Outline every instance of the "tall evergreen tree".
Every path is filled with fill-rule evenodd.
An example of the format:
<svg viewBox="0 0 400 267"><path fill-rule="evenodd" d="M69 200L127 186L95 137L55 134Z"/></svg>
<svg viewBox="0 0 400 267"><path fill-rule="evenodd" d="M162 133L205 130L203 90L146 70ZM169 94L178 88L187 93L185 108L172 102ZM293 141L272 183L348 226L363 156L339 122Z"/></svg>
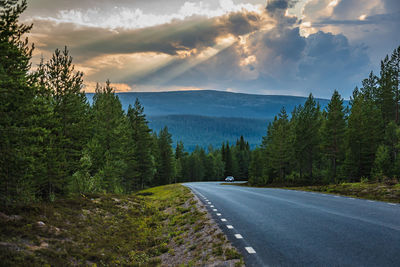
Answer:
<svg viewBox="0 0 400 267"><path fill-rule="evenodd" d="M51 141L51 154L54 158L48 172L48 178L44 188L47 193L51 195L55 193L65 194L67 190L67 186L71 177L79 168L83 150L90 137L89 108L85 93L81 91L83 87L83 73L75 70L71 57L66 46L63 51L56 49L51 59L45 64L40 66L38 72L40 76L38 78L40 86L49 90L53 98L54 110L54 122Z"/></svg>
<svg viewBox="0 0 400 267"><path fill-rule="evenodd" d="M126 174L127 162L127 150L129 138L129 125L118 97L111 86L108 80L105 87L97 85L96 92L93 98L92 116L94 124L93 127L93 135L88 143L87 148L89 152L91 163L91 173L99 182L103 191L110 192L123 192L123 187L124 175Z"/></svg>
<svg viewBox="0 0 400 267"><path fill-rule="evenodd" d="M268 144L263 145L266 146L267 156L269 163L270 168L274 171L274 176L279 177L282 182L284 181L287 174L289 170L289 166L292 153L291 145L290 140L291 128L286 111L283 107L280 112L271 125L269 131L270 138Z"/></svg>
<svg viewBox="0 0 400 267"><path fill-rule="evenodd" d="M230 176L234 174L234 170L233 159L232 152L228 142L227 143L224 150L225 166L225 171L224 173L225 177L228 176Z"/></svg>
<svg viewBox="0 0 400 267"><path fill-rule="evenodd" d="M345 136L346 128L345 113L345 109L343 105L343 100L337 90L335 90L329 103L326 109L327 112L326 119L324 122L322 133L322 140L324 152L330 162L330 172L333 178L336 178L337 174L337 169L340 164L343 163L345 156Z"/></svg>
<svg viewBox="0 0 400 267"><path fill-rule="evenodd" d="M393 67L388 56L381 62L381 69L379 81L378 98L378 102L381 112L385 128L390 121L394 121L396 118L396 92L399 88L396 88L396 82Z"/></svg>
<svg viewBox="0 0 400 267"><path fill-rule="evenodd" d="M303 174L303 169L304 169L306 177L309 181L313 181L313 168L315 162L319 156L320 129L321 123L321 117L319 104L316 103L314 98L311 93L308 98L303 107L299 107L297 118L295 125L295 147L297 160L301 166L300 173L301 177Z"/></svg>
<svg viewBox="0 0 400 267"><path fill-rule="evenodd" d="M127 114L130 126L131 131L132 145L132 160L128 169L132 174L130 174L134 176L132 177L137 183L137 188L143 189L145 186L150 185L154 175L154 163L152 157L151 152L149 148L151 145L151 131L148 126L148 122L147 121L144 113L144 109L137 98L133 107L129 105Z"/></svg>
<svg viewBox="0 0 400 267"><path fill-rule="evenodd" d="M174 180L174 156L172 150L172 135L168 132L168 128L164 126L164 128L160 130L158 137L158 165L156 177L157 177L158 184L162 185L170 183Z"/></svg>
<svg viewBox="0 0 400 267"><path fill-rule="evenodd" d="M353 93L353 97L351 101L351 111L348 120L348 128L346 136L347 141L346 164L346 173L350 178L352 180L358 181L362 177L370 177L371 169L375 159L375 153L379 144L383 138L383 125L381 111L375 104L373 100L360 93L356 87Z"/></svg>
<svg viewBox="0 0 400 267"><path fill-rule="evenodd" d="M21 37L30 31L31 26L18 23L19 16L27 7L26 0L20 3L16 0L1 0L0 3L0 188L1 202L9 203L14 199L24 199L28 200L34 197L35 190L34 171L35 161L34 154L36 151L35 141L31 139L37 134L33 116L34 110L35 89L28 83L29 75L30 63L33 47L29 47L28 40Z"/></svg>

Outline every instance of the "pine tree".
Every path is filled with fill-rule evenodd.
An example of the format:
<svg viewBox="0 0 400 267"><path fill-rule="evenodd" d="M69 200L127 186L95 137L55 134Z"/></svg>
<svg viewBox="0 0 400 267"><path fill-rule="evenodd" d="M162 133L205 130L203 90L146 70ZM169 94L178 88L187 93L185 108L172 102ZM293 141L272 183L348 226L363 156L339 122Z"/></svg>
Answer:
<svg viewBox="0 0 400 267"><path fill-rule="evenodd" d="M172 142L172 135L168 132L168 128L164 126L164 128L160 130L158 137L158 165L156 177L157 177L157 184L162 185L170 183L174 180L174 157L171 146Z"/></svg>
<svg viewBox="0 0 400 267"><path fill-rule="evenodd" d="M267 156L271 170L274 172L273 176L277 176L270 179L279 178L281 182L285 182L285 177L289 170L289 166L292 152L290 140L291 129L286 111L283 107L280 112L271 125L268 132L269 136L268 141L264 146L267 152Z"/></svg>
<svg viewBox="0 0 400 267"><path fill-rule="evenodd" d="M392 166L392 162L390 157L389 150L385 145L380 145L377 150L372 170L372 177L376 180L381 182L382 181L386 178L390 177L391 175Z"/></svg>
<svg viewBox="0 0 400 267"><path fill-rule="evenodd" d="M34 154L38 152L38 147L35 138L40 138L41 130L35 123L34 118L36 112L35 107L35 88L29 84L29 77L30 63L33 47L29 47L27 37L25 40L21 37L30 31L32 26L19 24L18 19L28 6L25 0L20 3L16 0L1 0L0 3L0 189L1 201L5 203L9 203L15 200L29 200L34 198L35 190L35 182L34 178L35 168L35 161Z"/></svg>
<svg viewBox="0 0 400 267"><path fill-rule="evenodd" d="M319 104L316 103L311 93L308 98L303 107L299 107L294 130L295 138L294 142L296 153L297 160L301 166L300 171L300 175L303 175L302 171L304 170L309 182L313 180L313 170L314 164L318 157L319 153L321 117Z"/></svg>
<svg viewBox="0 0 400 267"><path fill-rule="evenodd" d="M127 167L127 150L129 137L129 125L118 97L111 86L108 80L105 87L97 85L96 92L93 98L92 114L93 122L93 135L87 145L90 157L91 165L90 174L98 180L103 191L117 193L123 191L124 177ZM129 187L126 191L131 191Z"/></svg>
<svg viewBox="0 0 400 267"><path fill-rule="evenodd" d="M345 113L345 109L343 105L343 100L337 90L335 90L329 103L327 107L327 112L322 131L323 139L323 147L325 155L329 159L330 163L330 172L333 178L336 178L337 174L337 169L344 160L345 156L345 138L346 128Z"/></svg>
<svg viewBox="0 0 400 267"><path fill-rule="evenodd" d="M378 104L380 108L385 128L390 121L394 121L396 118L396 92L399 88L396 88L396 83L394 71L393 67L388 56L381 62L381 69L379 81L378 96Z"/></svg>
<svg viewBox="0 0 400 267"><path fill-rule="evenodd" d="M230 148L228 141L227 143L224 150L225 154L224 156L225 160L225 169L224 176L230 176L234 174L234 170L233 161L232 152Z"/></svg>
<svg viewBox="0 0 400 267"><path fill-rule="evenodd" d="M53 104L54 119L52 122L52 131L50 139L50 150L48 156L52 162L48 166L48 173L47 178L42 185L42 189L45 195L52 195L56 193L64 194L67 193L67 187L73 174L79 170L81 163L82 151L89 139L90 132L89 113L89 105L84 92L82 92L83 84L83 73L75 70L68 49L65 47L63 51L56 49L51 59L45 64L40 64L37 76L37 80L40 87L43 88L42 92L50 92Z"/></svg>
<svg viewBox="0 0 400 267"><path fill-rule="evenodd" d="M354 181L358 181L363 177L370 177L371 169L375 159L375 153L379 144L383 138L383 125L381 112L372 99L368 98L359 92L360 91L356 88L353 93L353 97L351 101L351 111L348 120L348 129L346 135L347 142L346 163L345 173Z"/></svg>
<svg viewBox="0 0 400 267"><path fill-rule="evenodd" d="M154 175L154 169L153 162L150 149L149 148L152 142L150 133L152 133L148 126L148 122L144 113L144 109L140 103L138 99L136 99L133 109L129 104L127 115L129 121L131 132L132 146L132 158L131 162L128 167L128 171L127 175L132 175L132 179L137 182L137 187L142 189L146 186L150 185ZM134 188L131 188L132 191Z"/></svg>

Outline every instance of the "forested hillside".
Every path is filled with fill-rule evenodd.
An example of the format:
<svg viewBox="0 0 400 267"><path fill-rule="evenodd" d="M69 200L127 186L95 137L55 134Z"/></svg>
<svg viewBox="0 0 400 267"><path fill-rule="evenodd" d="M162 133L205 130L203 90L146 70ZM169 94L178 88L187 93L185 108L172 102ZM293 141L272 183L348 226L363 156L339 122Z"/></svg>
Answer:
<svg viewBox="0 0 400 267"><path fill-rule="evenodd" d="M207 149L210 144L215 148L220 147L222 142L226 142L235 143L240 136L244 136L252 149L259 145L265 132L266 126L273 120L261 119L237 118L214 117L210 117L191 115L170 115L166 116L152 116L148 117L149 125L154 131L158 131L167 125L170 132L171 132L174 145L181 140L185 145L185 149L188 151L193 151L197 145Z"/></svg>

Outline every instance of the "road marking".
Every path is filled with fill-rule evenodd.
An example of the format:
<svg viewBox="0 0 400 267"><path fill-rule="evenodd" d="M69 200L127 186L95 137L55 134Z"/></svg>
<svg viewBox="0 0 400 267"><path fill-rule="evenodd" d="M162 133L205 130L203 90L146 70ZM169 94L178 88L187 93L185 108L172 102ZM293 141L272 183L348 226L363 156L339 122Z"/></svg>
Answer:
<svg viewBox="0 0 400 267"><path fill-rule="evenodd" d="M234 227L231 225L227 225L228 230L229 229L233 229Z"/></svg>
<svg viewBox="0 0 400 267"><path fill-rule="evenodd" d="M387 204L395 206L397 204L393 203L387 203Z"/></svg>
<svg viewBox="0 0 400 267"><path fill-rule="evenodd" d="M368 200L366 201L369 202L374 202L376 201Z"/></svg>
<svg viewBox="0 0 400 267"><path fill-rule="evenodd" d="M243 237L239 234L235 234L235 237L238 239L243 239Z"/></svg>
<svg viewBox="0 0 400 267"><path fill-rule="evenodd" d="M221 213L216 213L217 216L221 216Z"/></svg>
<svg viewBox="0 0 400 267"><path fill-rule="evenodd" d="M211 208L214 208L214 205L210 205Z"/></svg>
<svg viewBox="0 0 400 267"><path fill-rule="evenodd" d="M222 222L226 222L227 220L223 218L221 220Z"/></svg>
<svg viewBox="0 0 400 267"><path fill-rule="evenodd" d="M208 205L209 203L209 205L213 203L209 202L207 202Z"/></svg>
<svg viewBox="0 0 400 267"><path fill-rule="evenodd" d="M245 247L245 248L249 254L254 254L257 252L251 247Z"/></svg>
<svg viewBox="0 0 400 267"><path fill-rule="evenodd" d="M355 200L355 198L349 197L349 199L354 200Z"/></svg>
<svg viewBox="0 0 400 267"><path fill-rule="evenodd" d="M332 196L335 197L341 197L339 196Z"/></svg>
<svg viewBox="0 0 400 267"><path fill-rule="evenodd" d="M213 211L217 211L217 209L213 209Z"/></svg>

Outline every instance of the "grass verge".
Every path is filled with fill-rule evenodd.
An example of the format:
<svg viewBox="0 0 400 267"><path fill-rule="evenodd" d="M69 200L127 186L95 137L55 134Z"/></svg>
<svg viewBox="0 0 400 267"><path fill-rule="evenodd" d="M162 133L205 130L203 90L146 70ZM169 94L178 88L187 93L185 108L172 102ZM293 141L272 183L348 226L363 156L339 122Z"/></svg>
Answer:
<svg viewBox="0 0 400 267"><path fill-rule="evenodd" d="M340 184L336 184L316 186L287 187L274 185L264 186L253 186L255 187L276 188L283 188L293 190L297 190L319 192L334 194L359 198L373 200L383 201L387 202L400 203L400 183L394 185L390 185L383 183L342 183ZM254 187L247 183L220 183L223 185L232 185L250 187Z"/></svg>
<svg viewBox="0 0 400 267"><path fill-rule="evenodd" d="M286 189L290 189L308 191L321 192L340 195L360 198L373 200L384 201L389 202L400 203L400 184L394 185L390 185L379 183L343 183L341 184L337 184L318 186L292 187L289 187Z"/></svg>
<svg viewBox="0 0 400 267"><path fill-rule="evenodd" d="M29 205L12 207L0 207L0 266L63 266L76 265L102 266L111 265L134 266L174 266L223 265L228 266L242 265L242 257L233 250L224 236L201 208L190 190L180 185L168 185L145 190L132 195L91 195L59 200L52 203L37 203ZM223 253L214 254L216 248Z"/></svg>

